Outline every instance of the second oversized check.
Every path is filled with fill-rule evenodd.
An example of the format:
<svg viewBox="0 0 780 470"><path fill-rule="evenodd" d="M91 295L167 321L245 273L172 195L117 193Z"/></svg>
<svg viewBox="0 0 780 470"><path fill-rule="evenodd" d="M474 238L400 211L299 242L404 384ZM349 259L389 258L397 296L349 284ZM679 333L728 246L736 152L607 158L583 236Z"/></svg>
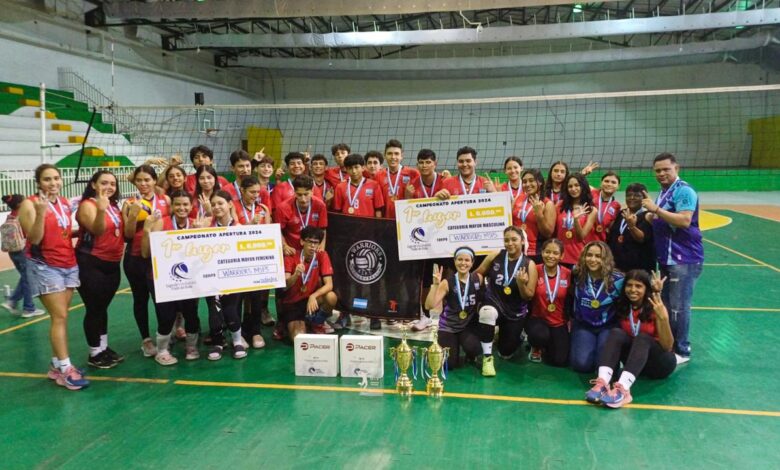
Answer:
<svg viewBox="0 0 780 470"><path fill-rule="evenodd" d="M150 233L150 240L154 283L157 301L162 302L275 288L285 286L281 232L278 224L203 228Z"/></svg>
<svg viewBox="0 0 780 470"><path fill-rule="evenodd" d="M453 197L446 200L433 199L399 200L395 202L396 212L399 257L400 261L451 257L457 247L468 246L478 254L483 254L503 248L503 231L511 222L511 200L509 192L495 192Z"/></svg>

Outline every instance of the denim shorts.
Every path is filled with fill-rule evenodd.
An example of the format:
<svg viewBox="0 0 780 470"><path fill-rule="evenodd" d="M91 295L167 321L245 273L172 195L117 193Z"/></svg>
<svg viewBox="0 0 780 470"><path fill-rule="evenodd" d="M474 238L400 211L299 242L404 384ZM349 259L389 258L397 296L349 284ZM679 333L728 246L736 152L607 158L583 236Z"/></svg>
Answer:
<svg viewBox="0 0 780 470"><path fill-rule="evenodd" d="M28 279L30 284L31 294L34 297L61 292L69 288L76 288L80 286L79 273L78 265L70 268L53 267L32 259L28 259L27 267Z"/></svg>

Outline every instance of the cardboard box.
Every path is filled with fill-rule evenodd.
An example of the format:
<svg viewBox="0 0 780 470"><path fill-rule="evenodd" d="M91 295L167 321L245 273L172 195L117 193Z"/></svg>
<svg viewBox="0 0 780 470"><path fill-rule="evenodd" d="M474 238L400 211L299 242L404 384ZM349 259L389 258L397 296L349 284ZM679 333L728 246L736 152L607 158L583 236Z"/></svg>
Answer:
<svg viewBox="0 0 780 470"><path fill-rule="evenodd" d="M384 374L384 347L383 336L361 335L343 335L340 339L340 372L342 377L362 377L364 372L370 378L382 378Z"/></svg>
<svg viewBox="0 0 780 470"><path fill-rule="evenodd" d="M295 337L294 345L295 369L296 376L307 376L336 377L338 374L338 335L323 335L301 334Z"/></svg>

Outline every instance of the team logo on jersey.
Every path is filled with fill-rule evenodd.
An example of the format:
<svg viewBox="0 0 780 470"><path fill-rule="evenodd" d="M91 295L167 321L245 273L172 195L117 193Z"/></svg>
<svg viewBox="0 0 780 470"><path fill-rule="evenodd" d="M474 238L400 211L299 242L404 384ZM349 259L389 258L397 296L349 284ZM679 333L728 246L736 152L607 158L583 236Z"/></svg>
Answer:
<svg viewBox="0 0 780 470"><path fill-rule="evenodd" d="M347 271L350 277L356 282L363 284L371 284L379 280L384 273L387 265L385 252L380 245L370 240L363 240L353 244L347 251L346 258Z"/></svg>
<svg viewBox="0 0 780 470"><path fill-rule="evenodd" d="M366 196L373 196L373 191L374 193L373 189L366 189Z"/></svg>
<svg viewBox="0 0 780 470"><path fill-rule="evenodd" d="M613 215L615 214L615 210L614 207L609 207L607 211L609 214Z"/></svg>
<svg viewBox="0 0 780 470"><path fill-rule="evenodd" d="M317 213L313 214L312 215L312 219L315 221L319 221L319 214L315 214Z"/></svg>
<svg viewBox="0 0 780 470"><path fill-rule="evenodd" d="M178 282L185 280L190 280L191 278L189 274L189 269L185 263L181 262L182 263L177 263L173 265L171 269L170 274L171 279Z"/></svg>
<svg viewBox="0 0 780 470"><path fill-rule="evenodd" d="M410 181L410 177L408 176L402 176L402 181L404 184L408 184Z"/></svg>

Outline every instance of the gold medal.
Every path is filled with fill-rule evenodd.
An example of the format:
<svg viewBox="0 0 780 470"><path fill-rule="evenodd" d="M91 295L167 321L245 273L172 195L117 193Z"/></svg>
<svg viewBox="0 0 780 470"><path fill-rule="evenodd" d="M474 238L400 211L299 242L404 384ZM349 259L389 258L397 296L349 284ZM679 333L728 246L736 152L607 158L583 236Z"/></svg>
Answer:
<svg viewBox="0 0 780 470"><path fill-rule="evenodd" d="M62 230L61 235L63 239L67 239L69 238L69 234L67 229L63 229L65 230Z"/></svg>
<svg viewBox="0 0 780 470"><path fill-rule="evenodd" d="M355 208L353 207L349 207L348 209L348 213L350 214L354 214L355 212Z"/></svg>
<svg viewBox="0 0 780 470"><path fill-rule="evenodd" d="M599 308L601 304L600 303L598 300L594 299L590 302L591 307L595 309L595 308Z"/></svg>
<svg viewBox="0 0 780 470"><path fill-rule="evenodd" d="M512 290L510 286L505 286L503 290L504 294L509 295L511 294Z"/></svg>
<svg viewBox="0 0 780 470"><path fill-rule="evenodd" d="M115 237L119 238L120 236L120 231L117 227L114 232Z"/></svg>
<svg viewBox="0 0 780 470"><path fill-rule="evenodd" d="M460 319L464 320L466 319L468 315L466 311L465 310L461 310L463 311L460 311L459 316Z"/></svg>
<svg viewBox="0 0 780 470"><path fill-rule="evenodd" d="M307 292L305 291L307 290L306 285L302 285L301 288L301 292L303 293Z"/></svg>
<svg viewBox="0 0 780 470"><path fill-rule="evenodd" d="M619 235L617 238L618 243L623 243L624 241L624 237L623 235Z"/></svg>
<svg viewBox="0 0 780 470"><path fill-rule="evenodd" d="M600 225L596 225L596 229L595 227L596 232L600 233L603 232L604 228L604 227Z"/></svg>
<svg viewBox="0 0 780 470"><path fill-rule="evenodd" d="M396 201L397 200L397 196L395 195L391 195L390 198L392 201Z"/></svg>
<svg viewBox="0 0 780 470"><path fill-rule="evenodd" d="M556 305L551 303L552 304L548 304L547 310L550 312L555 312L557 308Z"/></svg>
<svg viewBox="0 0 780 470"><path fill-rule="evenodd" d="M571 239L573 236L573 232L570 230L569 230L565 232L565 236L567 239Z"/></svg>
<svg viewBox="0 0 780 470"><path fill-rule="evenodd" d="M520 225L520 229L524 231L526 230L526 224L524 223Z"/></svg>

